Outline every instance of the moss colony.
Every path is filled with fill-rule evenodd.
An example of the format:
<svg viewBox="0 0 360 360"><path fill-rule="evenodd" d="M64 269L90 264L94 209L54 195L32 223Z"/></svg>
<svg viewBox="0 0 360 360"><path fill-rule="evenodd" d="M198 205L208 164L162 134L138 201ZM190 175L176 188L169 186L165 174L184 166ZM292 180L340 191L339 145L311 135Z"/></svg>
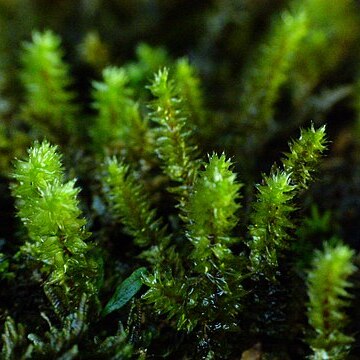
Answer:
<svg viewBox="0 0 360 360"><path fill-rule="evenodd" d="M360 4L354 0L262 0L164 1L124 0L90 1L0 0L0 293L1 359L240 359L360 359L359 265L360 169Z"/></svg>

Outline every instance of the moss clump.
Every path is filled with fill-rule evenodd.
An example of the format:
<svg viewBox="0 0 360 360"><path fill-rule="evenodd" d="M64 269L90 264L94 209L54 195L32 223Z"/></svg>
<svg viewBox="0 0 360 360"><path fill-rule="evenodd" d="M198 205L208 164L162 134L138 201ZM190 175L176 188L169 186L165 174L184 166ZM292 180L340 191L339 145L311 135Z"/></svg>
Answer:
<svg viewBox="0 0 360 360"><path fill-rule="evenodd" d="M357 48L360 37L360 19L355 1L330 2L323 0L264 2L223 0L191 2L189 9L180 1L157 2L99 1L77 2L24 1L0 1L0 81L0 319L2 338L1 359L127 359L166 358L223 359L358 358L359 314L357 310L357 236L348 229L357 207L346 207L350 196L358 193L358 70ZM343 168L354 183L348 185ZM331 195L316 199L318 193Z"/></svg>

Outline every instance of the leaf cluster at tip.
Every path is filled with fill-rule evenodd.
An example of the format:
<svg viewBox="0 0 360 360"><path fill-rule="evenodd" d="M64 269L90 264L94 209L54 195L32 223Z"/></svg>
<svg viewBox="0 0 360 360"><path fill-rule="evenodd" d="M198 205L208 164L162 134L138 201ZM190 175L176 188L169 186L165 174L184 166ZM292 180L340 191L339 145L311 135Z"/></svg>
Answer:
<svg viewBox="0 0 360 360"><path fill-rule="evenodd" d="M63 60L63 55L60 45L61 41L59 37L49 30L42 33L38 32L34 32L32 36L32 41L24 44L23 52L21 57L23 66L21 73L21 78L26 91L26 101L22 110L22 116L35 130L40 129L49 138L61 142L66 142L66 136L70 133L77 133L79 128L76 117L78 109L74 102L75 96L73 92L69 89L72 83L69 72L68 66Z"/></svg>
<svg viewBox="0 0 360 360"><path fill-rule="evenodd" d="M82 217L77 197L79 192L74 180L65 181L61 158L57 151L57 147L51 145L46 141L42 143L35 143L33 147L28 150L28 159L16 161L13 177L16 181L12 186L12 192L16 200L16 207L20 218L28 231L28 239L21 249L23 253L38 260L46 266L42 269L48 277L45 283L63 286L65 293L69 293L69 302L75 301L80 294L72 288L72 276L78 277L78 282L74 285L91 294L94 292L97 279L97 265L95 260L85 254L92 248L85 240L91 235L85 229L86 220Z"/></svg>
<svg viewBox="0 0 360 360"><path fill-rule="evenodd" d="M353 337L345 334L344 329L347 323L347 317L345 313L345 309L349 304L351 296L347 290L352 287L349 277L355 272L356 268L352 262L354 255L354 251L347 246L341 244L333 246L325 243L323 251L317 251L313 260L313 266L308 275L308 294L309 298L308 309L308 313L309 323L315 331L314 337L308 340L314 352L312 359L322 359L326 358L337 359L345 359L350 348L350 344L354 341Z"/></svg>
<svg viewBox="0 0 360 360"><path fill-rule="evenodd" d="M236 214L240 206L238 202L240 196L239 191L242 185L236 181L236 174L230 170L231 163L230 160L226 160L225 155L218 156L214 154L209 158L209 162L205 166L205 170L200 172L190 195L189 200L185 207L185 212L187 221L188 237L195 247L193 255L197 262L206 268L206 263L209 253L213 252L219 258L223 257L228 251L227 247L237 239L231 237L231 233L238 220Z"/></svg>
<svg viewBox="0 0 360 360"><path fill-rule="evenodd" d="M171 180L185 184L193 181L197 166L197 162L195 161L196 147L190 143L191 128L187 121L187 115L184 110L183 100L179 95L179 91L175 85L174 81L170 79L168 69L165 68L156 73L153 81L149 88L155 98L150 105L151 112L150 119L158 125L154 130L156 144L156 151L163 164L164 170Z"/></svg>

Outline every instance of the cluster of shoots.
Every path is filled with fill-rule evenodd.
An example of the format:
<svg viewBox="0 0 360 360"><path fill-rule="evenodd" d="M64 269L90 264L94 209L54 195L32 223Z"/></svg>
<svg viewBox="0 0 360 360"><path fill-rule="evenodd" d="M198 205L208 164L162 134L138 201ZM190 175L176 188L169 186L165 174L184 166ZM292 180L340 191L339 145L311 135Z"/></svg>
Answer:
<svg viewBox="0 0 360 360"><path fill-rule="evenodd" d="M290 9L282 13L255 54L243 77L238 120L234 127L234 134L219 134L220 139L226 138L244 153L238 157L226 149L204 152L201 141L209 142L216 137L211 128L211 114L207 110L198 72L188 59L172 60L163 49L141 44L137 50L137 61L123 66L108 66L109 56L96 33L86 39L81 50L83 55L96 69L99 78L91 82L89 113L84 116L77 102L69 67L64 61L60 38L51 31L33 33L32 40L24 44L21 57L21 76L25 97L18 117L28 126L29 139L35 139L24 158L15 160L11 178L11 191L21 229L18 235L21 242L15 254L8 257L0 252L0 274L3 282L20 272L31 284L36 283L45 295L38 314L50 327L42 336L36 335L43 325L32 328L18 321L19 316L6 318L3 333L2 358L7 359L146 358L146 350L169 329L195 343L199 358L213 359L226 336L243 338L247 332L256 339L262 336L261 324L251 314L258 308L248 299L256 299L267 309L267 296L289 285L289 279L296 277L307 289L302 296L307 308L308 323L300 325L297 336L306 339L308 355L313 359L346 359L355 340L347 328L349 320L344 310L351 304L351 277L355 272L354 251L339 241L325 243L322 250L314 250L312 265L298 276L293 259L295 244L302 240L297 231L303 220L300 210L303 197L314 180L327 146L326 126L303 126L298 138L290 142L288 150L255 185L246 181L253 176L239 171L249 151L257 152L279 128L276 118L276 105L284 84L291 88L301 79L302 86L293 91L294 103L301 105L323 76L341 60L338 51L321 67L317 60L305 67L305 59L343 42L352 43L352 35L340 29L345 24L352 28L356 26L352 15L345 21L344 14L348 1L329 6L328 17L334 20L333 26L324 23L324 18L312 10L325 7L323 0L293 1ZM102 322L112 317L118 327L112 334L102 328ZM82 148L75 156L68 148L75 144ZM90 199L86 205L81 190L82 184ZM76 156L82 170L71 168ZM96 48L101 50L101 59L96 60ZM0 141L6 128L0 127ZM245 351L249 343L237 347ZM224 352L224 358L235 355Z"/></svg>

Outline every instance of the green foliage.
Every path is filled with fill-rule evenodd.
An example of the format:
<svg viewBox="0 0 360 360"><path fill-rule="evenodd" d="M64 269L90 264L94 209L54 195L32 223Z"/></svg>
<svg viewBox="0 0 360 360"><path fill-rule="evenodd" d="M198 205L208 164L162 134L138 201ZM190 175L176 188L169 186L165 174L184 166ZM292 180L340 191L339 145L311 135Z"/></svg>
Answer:
<svg viewBox="0 0 360 360"><path fill-rule="evenodd" d="M12 169L12 162L14 157L22 156L25 148L30 145L29 137L25 134L10 126L6 126L4 122L0 122L0 174L4 176L8 176Z"/></svg>
<svg viewBox="0 0 360 360"><path fill-rule="evenodd" d="M66 142L68 134L76 134L78 130L76 115L77 115L77 107L73 102L75 97L74 93L68 89L72 82L70 78L68 66L64 63L62 51L60 47L60 38L51 31L47 31L42 33L34 32L32 36L32 42L25 43L21 59L22 59L23 67L21 74L21 79L24 85L26 92L26 102L22 110L22 117L33 126L34 131L40 129L42 135L46 135L49 139L53 139L62 142Z"/></svg>
<svg viewBox="0 0 360 360"><path fill-rule="evenodd" d="M117 287L114 294L107 304L103 310L102 315L105 316L109 314L114 311L121 309L140 289L142 285L142 277L146 271L146 268L140 268L136 270L126 279Z"/></svg>
<svg viewBox="0 0 360 360"><path fill-rule="evenodd" d="M45 358L51 356L57 356L61 354L63 359L75 359L79 354L79 349L76 343L82 334L87 331L86 317L88 311L87 309L86 296L83 296L79 305L75 312L68 315L63 322L63 327L59 329L51 325L50 320L43 316L48 322L50 327L50 331L45 333L46 340L39 337L32 333L28 335L28 339L33 343L32 348L32 356L39 358Z"/></svg>
<svg viewBox="0 0 360 360"><path fill-rule="evenodd" d="M238 220L236 214L240 206L237 202L241 185L236 182L236 175L229 169L231 162L225 158L225 155L220 156L214 155L209 158L209 162L206 166L204 171L200 172L199 176L195 183L188 202L185 207L185 211L188 224L187 226L188 230L187 236L194 246L192 257L201 272L207 273L212 264L216 264L217 259L220 263L230 255L229 245L239 240L236 238L232 238L230 235ZM212 260L215 255L216 261Z"/></svg>
<svg viewBox="0 0 360 360"><path fill-rule="evenodd" d="M321 155L326 148L325 127L315 130L312 125L311 129L303 130L302 129L299 140L290 143L290 152L286 154L286 158L283 161L284 168L287 173L290 174L292 182L298 189L305 189L308 187L308 183L312 180L312 174L317 168Z"/></svg>
<svg viewBox="0 0 360 360"><path fill-rule="evenodd" d="M36 143L28 152L28 159L24 161L18 160L12 177L17 181L12 186L12 193L15 198L19 217L27 229L29 238L21 248L22 252L42 263L42 272L48 277L45 284L63 287L66 295L71 302L79 300L79 295L84 292L92 295L96 293L98 265L95 259L90 254L91 246L84 241L91 235L85 229L86 220L81 215L77 198L79 191L75 186L75 181L65 181L61 158L56 147L52 146L48 142Z"/></svg>
<svg viewBox="0 0 360 360"><path fill-rule="evenodd" d="M130 81L132 85L140 96L145 96L144 91L144 87L147 83L150 77L161 68L169 64L170 60L166 50L161 47L153 47L149 45L144 43L139 43L136 49L137 62L132 62L126 65L126 70L129 75Z"/></svg>
<svg viewBox="0 0 360 360"><path fill-rule="evenodd" d="M293 199L296 194L301 190L308 187L309 180L312 180L312 174L317 168L322 153L326 148L325 127L315 130L313 126L310 129L302 130L299 139L289 144L290 152L286 154L283 160L283 170L274 170L270 176L265 176L262 184L257 186L258 192L257 199L251 217L252 224L249 228L251 239L248 244L251 250L250 258L252 263L253 269L257 272L264 272L267 277L272 278L278 265L278 258L282 250L288 248L289 241L293 239L293 235L291 231L295 226L292 220L292 215L296 209Z"/></svg>
<svg viewBox="0 0 360 360"><path fill-rule="evenodd" d="M294 66L294 62L298 54L301 50L301 41L308 31L307 16L307 12L300 12L293 14L287 12L283 12L280 19L276 19L266 41L260 48L254 57L252 65L245 68L248 72L244 77L240 102L240 112L241 122L246 125L245 131L249 131L249 129L260 131L264 129L268 129L272 130L274 118L274 105L278 99L281 87L287 81Z"/></svg>
<svg viewBox="0 0 360 360"><path fill-rule="evenodd" d="M127 143L126 150L131 153L141 153L141 149L146 147L146 140L147 123L142 120L138 104L133 101L132 96L133 91L128 84L128 77L124 69L113 67L108 67L103 70L103 82L93 82L94 89L93 94L94 101L93 106L98 112L95 122L90 131L96 150L101 153L105 150L111 153L124 149Z"/></svg>
<svg viewBox="0 0 360 360"><path fill-rule="evenodd" d="M188 295L186 286L181 286L185 279L184 269L181 258L178 253L174 251L174 248L170 248L164 251L161 263L158 261L153 272L144 274L143 281L149 288L142 298L152 305L157 313L162 315L166 314L168 319L174 319L177 328L191 330L196 324L193 323L194 320L188 314L192 307L195 306L198 294L194 293L195 299Z"/></svg>
<svg viewBox="0 0 360 360"><path fill-rule="evenodd" d="M151 104L151 110L150 119L159 126L153 129L157 155L162 160L164 172L168 175L170 179L183 185L179 190L180 194L186 197L188 191L188 187L193 183L198 165L194 159L196 154L196 147L190 143L191 128L187 122L187 118L183 104L183 100L178 94L178 90L175 85L173 80L169 79L169 71L165 68L157 73L150 87L149 88L156 99Z"/></svg>
<svg viewBox="0 0 360 360"><path fill-rule="evenodd" d="M134 348L132 344L128 340L128 335L121 325L120 325L116 335L107 337L98 347L95 352L89 356L91 359L91 356L101 358L108 358L112 360L117 360L130 359L134 358ZM137 358L141 359L141 355Z"/></svg>
<svg viewBox="0 0 360 360"><path fill-rule="evenodd" d="M165 229L161 225L160 219L156 219L156 211L151 209L151 205L148 200L148 197L144 189L133 174L129 172L129 166L114 158L108 160L106 166L105 173L103 177L103 186L106 197L115 219L120 220L125 226L125 231L134 237L134 242L139 246L159 245L163 242L166 243Z"/></svg>
<svg viewBox="0 0 360 360"><path fill-rule="evenodd" d="M46 321L49 327L42 338L32 332L26 336L23 324L16 324L12 318L8 317L5 324L5 331L3 335L2 359L6 360L27 359L60 359L67 360L76 359L80 357L90 359L102 358L117 359L126 359L131 358L133 351L133 347L128 342L128 335L121 325L116 335L106 337L100 344L96 344L96 340L86 342L84 339L89 331L88 323L89 313L89 309L86 296L83 295L78 307L74 312L66 316L61 327L57 327L51 324L50 320L45 313L41 313L42 320Z"/></svg>
<svg viewBox="0 0 360 360"><path fill-rule="evenodd" d="M201 89L200 80L195 67L191 65L187 58L183 58L177 61L175 69L175 77L181 98L184 99L184 107L191 118L191 122L196 125L198 131L207 131L202 127L205 127L205 115L203 94Z"/></svg>
<svg viewBox="0 0 360 360"><path fill-rule="evenodd" d="M351 260L358 249L359 147L352 130L355 122L354 104L347 101L349 94L358 97L358 52L360 21L357 1L293 0L268 1L234 0L194 1L188 7L178 0L164 2L136 0L50 1L0 0L0 323L3 341L1 359L141 359L152 358L201 359L277 359L304 358L312 352L312 359L359 358L358 336L360 313L356 306L358 274ZM315 251L327 238L335 242L339 236L349 245L325 245L323 251ZM287 154L271 167L300 126L300 137L290 142ZM321 167L320 160L329 142L329 159ZM307 302L311 331L304 315ZM310 187L318 173L322 181ZM351 306L349 287L356 296ZM12 160L16 169L8 176ZM307 270L315 252L312 270ZM33 29L54 29L40 32Z"/></svg>
<svg viewBox="0 0 360 360"><path fill-rule="evenodd" d="M229 168L232 163L223 156L212 155L209 159L209 163L205 166L205 170L199 173L184 209L187 226L186 236L193 246L187 271L181 265L165 271L165 264L160 264L156 269L153 275L145 276L145 282L150 288L144 296L149 302L154 303L155 309L162 314L167 314L169 319L174 318L177 328L191 331L198 325L220 323L224 326L234 327L233 322L241 307L239 301L244 296L245 292L241 286L243 263L232 254L229 246L237 240L231 237L231 232L235 226L237 221L235 214L239 207L236 201L239 197L239 190L241 185L236 182L236 176Z"/></svg>
<svg viewBox="0 0 360 360"><path fill-rule="evenodd" d="M357 268L351 263L355 252L347 246L341 244L333 246L325 243L323 251L317 251L313 261L313 267L308 276L308 294L309 298L308 311L309 324L315 329L314 337L309 338L308 340L314 352L311 359L346 359L350 348L350 344L354 342L354 338L345 334L343 331L347 322L347 317L344 311L350 304L349 300L351 297L347 289L353 285L349 281L349 276L353 274Z"/></svg>
<svg viewBox="0 0 360 360"><path fill-rule="evenodd" d="M267 177L264 178L264 184L258 186L258 194L257 201L254 206L254 211L252 217L252 224L249 228L249 232L252 238L249 242L249 246L251 250L251 259L254 270L261 272L263 268L276 268L278 265L278 250L288 246L287 244L290 238L289 230L294 226L290 219L290 215L295 209L291 202L294 196L294 186L290 184L290 177L287 173L279 171Z"/></svg>
<svg viewBox="0 0 360 360"><path fill-rule="evenodd" d="M297 102L310 93L329 72L333 71L336 66L339 66L349 54L349 50L354 46L359 38L359 19L357 6L354 1L349 0L329 2L325 0L300 0L294 2L294 7L300 11L305 11L308 18L308 31L301 44L301 48L296 57L296 69L292 74L296 81L295 92L295 98Z"/></svg>
<svg viewBox="0 0 360 360"><path fill-rule="evenodd" d="M4 332L2 336L3 344L2 349L1 356L4 360L27 359L29 354L21 355L21 349L26 342L24 337L25 333L24 326L21 324L16 324L11 317L7 317L4 327L5 328ZM31 349L29 349L28 353L31 353Z"/></svg>
<svg viewBox="0 0 360 360"><path fill-rule="evenodd" d="M187 330L188 332L194 329L198 321L195 306L201 302L201 295L199 291L192 293L194 294L189 293L187 287L181 286L181 283L184 283L185 279L178 272L175 278L171 270L165 271L156 270L153 274L146 276L144 280L146 285L150 288L143 297L147 301L152 304L158 314L162 315L166 315L169 320L175 319L174 320L177 330Z"/></svg>
<svg viewBox="0 0 360 360"><path fill-rule="evenodd" d="M109 50L105 43L101 39L98 32L90 31L92 32L87 33L79 47L79 51L81 56L84 62L88 64L97 70L101 71L109 62Z"/></svg>

